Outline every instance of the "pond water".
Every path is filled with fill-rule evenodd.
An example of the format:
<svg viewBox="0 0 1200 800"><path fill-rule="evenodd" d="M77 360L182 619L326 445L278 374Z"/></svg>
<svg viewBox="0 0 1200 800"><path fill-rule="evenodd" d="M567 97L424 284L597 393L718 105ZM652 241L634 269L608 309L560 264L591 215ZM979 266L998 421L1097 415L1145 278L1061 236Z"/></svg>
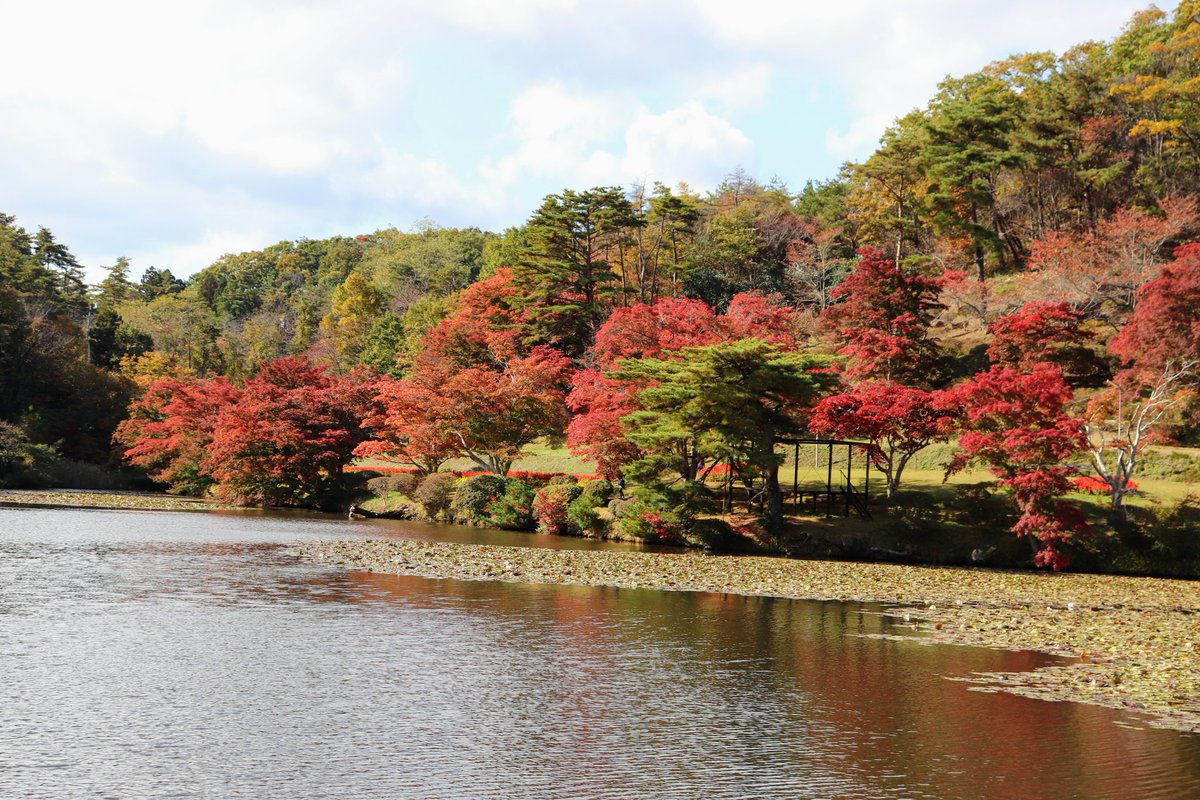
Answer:
<svg viewBox="0 0 1200 800"><path fill-rule="evenodd" d="M980 692L946 678L975 672L1028 669L1047 662L1046 656L873 638L861 634L900 632L872 606L641 590L444 581L344 571L299 561L291 544L316 538L399 536L566 546L598 546L589 542L395 522L353 522L309 515L204 514L0 508L0 797L429 798L1200 798L1200 736L1147 728L1135 717L1092 707Z"/></svg>

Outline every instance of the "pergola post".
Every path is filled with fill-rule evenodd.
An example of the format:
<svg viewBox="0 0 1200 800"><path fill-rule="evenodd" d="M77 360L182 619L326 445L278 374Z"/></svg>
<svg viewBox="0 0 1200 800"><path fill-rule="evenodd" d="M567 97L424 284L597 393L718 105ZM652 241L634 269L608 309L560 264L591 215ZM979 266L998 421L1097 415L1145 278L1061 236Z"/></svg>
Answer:
<svg viewBox="0 0 1200 800"><path fill-rule="evenodd" d="M799 513L800 501L798 493L798 465L800 449L800 443L795 444L794 461L793 488L793 495L794 513Z"/></svg>
<svg viewBox="0 0 1200 800"><path fill-rule="evenodd" d="M831 440L827 447L827 477L826 496L827 500L826 505L826 516L832 516L832 484L833 462L833 444Z"/></svg>
<svg viewBox="0 0 1200 800"><path fill-rule="evenodd" d="M853 446L847 443L847 455L848 459L847 464L845 495L845 516L849 516L851 509L852 475L852 458Z"/></svg>

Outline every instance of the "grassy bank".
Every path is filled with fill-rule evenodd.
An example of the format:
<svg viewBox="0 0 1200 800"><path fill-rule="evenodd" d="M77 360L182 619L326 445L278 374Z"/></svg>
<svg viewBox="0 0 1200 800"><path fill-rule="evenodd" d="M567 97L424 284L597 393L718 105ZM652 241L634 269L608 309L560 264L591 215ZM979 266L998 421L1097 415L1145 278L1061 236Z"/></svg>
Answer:
<svg viewBox="0 0 1200 800"><path fill-rule="evenodd" d="M311 542L300 547L305 558L357 569L440 578L555 584L578 584L845 601L880 601L897 604L892 613L911 620L915 628L929 632L929 641L1041 651L1071 658L1071 662L1026 673L972 677L983 685L1045 699L1076 701L1146 713L1155 725L1200 733L1200 583L1157 579L820 561L800 561L758 557L575 551L399 541Z"/></svg>

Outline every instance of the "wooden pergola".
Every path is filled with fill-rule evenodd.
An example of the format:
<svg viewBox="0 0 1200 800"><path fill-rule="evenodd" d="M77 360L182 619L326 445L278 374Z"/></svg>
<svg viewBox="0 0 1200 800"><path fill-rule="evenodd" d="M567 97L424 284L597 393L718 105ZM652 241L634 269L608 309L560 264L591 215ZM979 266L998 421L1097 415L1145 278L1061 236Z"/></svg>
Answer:
<svg viewBox="0 0 1200 800"><path fill-rule="evenodd" d="M794 448L793 459L793 482L791 496L794 512L798 514L803 509L815 514L821 513L822 507L826 516L835 516L835 511L846 517L854 513L866 519L870 518L869 501L871 446L868 442L832 439L806 438L786 438L778 440L778 444ZM826 448L826 479L824 489L801 489L799 477L800 448L805 445ZM861 489L855 486L853 472L853 457L856 447L864 453L863 479ZM846 471L835 484L833 467L836 448L846 447Z"/></svg>

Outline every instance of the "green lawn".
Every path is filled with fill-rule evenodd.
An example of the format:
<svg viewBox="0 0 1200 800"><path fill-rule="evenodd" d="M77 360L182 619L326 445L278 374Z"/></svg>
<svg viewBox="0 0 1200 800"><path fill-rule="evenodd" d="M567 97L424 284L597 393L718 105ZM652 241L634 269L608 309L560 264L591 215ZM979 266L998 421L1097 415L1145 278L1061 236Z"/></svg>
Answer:
<svg viewBox="0 0 1200 800"><path fill-rule="evenodd" d="M985 470L962 471L945 480L943 465L951 448L947 445L935 445L915 457L902 476L901 491L926 493L937 499L946 499L954 487L995 481L994 477ZM526 448L526 454L515 462L513 469L519 471L577 474L595 474L598 468L595 463L572 456L566 448L542 440ZM1177 502L1192 494L1200 495L1200 482L1178 479L1153 478L1137 476L1141 492L1127 500L1133 506L1151 506L1165 502ZM799 476L802 488L816 488L824 486L828 471L824 448L814 457L813 448L805 446L801 452ZM1156 447L1150 451L1178 458L1182 456L1200 461L1200 448ZM1107 506L1107 496L1072 493L1069 498L1101 509ZM795 472L790 452L779 472L785 490L790 490ZM469 471L479 468L468 459L460 458L447 461L443 470ZM844 480L845 460L844 450L834 458L834 485L839 485ZM871 496L877 500L883 496L884 484L878 472L871 470ZM853 468L854 485L858 488L862 487L864 472L861 460L856 456ZM367 458L360 463L366 466L380 466L388 463Z"/></svg>
<svg viewBox="0 0 1200 800"><path fill-rule="evenodd" d="M597 464L573 457L565 447L552 445L542 439L526 448L525 455L514 463L513 469L517 471L576 474L596 474ZM472 471L480 468L468 458L457 458L447 461L441 468L445 471ZM366 466L395 466L389 462L373 459L363 459L357 463Z"/></svg>

